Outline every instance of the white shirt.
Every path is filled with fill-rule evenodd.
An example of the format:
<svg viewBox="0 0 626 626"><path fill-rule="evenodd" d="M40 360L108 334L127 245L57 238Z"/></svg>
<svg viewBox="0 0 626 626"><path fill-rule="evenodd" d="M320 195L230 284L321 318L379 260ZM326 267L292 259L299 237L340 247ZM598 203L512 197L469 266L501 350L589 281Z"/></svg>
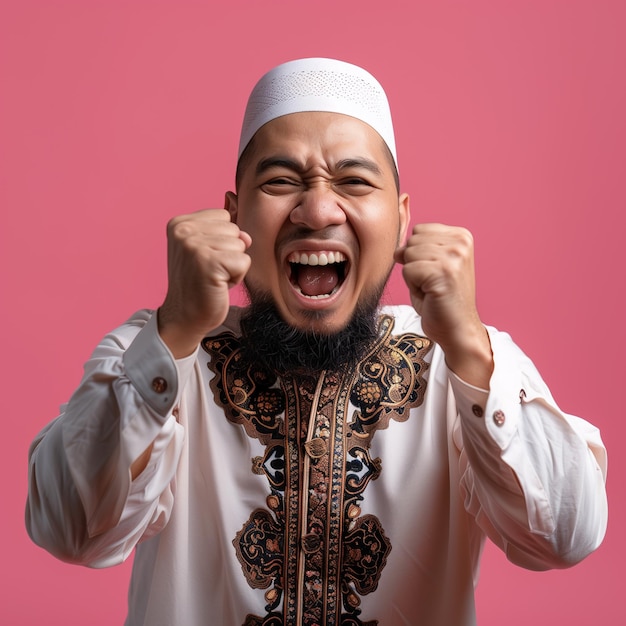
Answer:
<svg viewBox="0 0 626 626"><path fill-rule="evenodd" d="M158 334L155 314L142 310L103 340L85 366L84 380L58 418L39 433L31 448L27 526L33 540L61 559L101 568L122 562L136 547L126 626L234 626L284 623L267 618L271 614L288 615L284 624L339 624L338 613L353 616L352 624L462 626L475 624L474 595L480 554L486 535L504 550L510 560L531 570L570 566L599 546L607 526L606 453L597 429L580 418L561 413L531 361L515 346L508 335L488 328L495 362L489 392L467 385L447 369L441 348L417 337L422 334L419 316L409 306L383 308L394 320L389 341L410 332L405 348L387 345L371 372L362 372L344 390L330 421L323 386L311 401L310 390L284 387L277 380L262 393L263 380L247 380L229 366L222 372L216 350L200 348L190 357L175 361ZM147 468L132 482L129 467L154 442ZM211 334L238 333L240 310L234 306L223 327ZM291 402L297 396L312 404L313 423L298 411L306 405ZM261 407L269 407L270 435L258 423ZM419 392L406 402L408 379ZM355 493L345 491L348 478L360 485ZM289 430L295 419L307 432ZM367 413L374 404L377 411L369 424ZM300 435L311 444L294 443ZM276 412L284 402L287 412Z"/></svg>

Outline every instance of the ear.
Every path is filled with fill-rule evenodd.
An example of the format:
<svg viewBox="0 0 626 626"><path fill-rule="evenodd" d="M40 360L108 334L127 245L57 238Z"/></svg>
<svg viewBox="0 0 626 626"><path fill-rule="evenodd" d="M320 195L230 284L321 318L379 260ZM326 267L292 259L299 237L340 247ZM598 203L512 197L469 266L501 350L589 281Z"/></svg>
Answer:
<svg viewBox="0 0 626 626"><path fill-rule="evenodd" d="M405 241L411 218L409 195L406 193L402 193L399 197L399 202L398 206L399 214L399 240L398 245L402 245Z"/></svg>
<svg viewBox="0 0 626 626"><path fill-rule="evenodd" d="M229 212L232 223L237 223L238 209L238 198L236 194L231 191L226 191L225 197L224 208Z"/></svg>

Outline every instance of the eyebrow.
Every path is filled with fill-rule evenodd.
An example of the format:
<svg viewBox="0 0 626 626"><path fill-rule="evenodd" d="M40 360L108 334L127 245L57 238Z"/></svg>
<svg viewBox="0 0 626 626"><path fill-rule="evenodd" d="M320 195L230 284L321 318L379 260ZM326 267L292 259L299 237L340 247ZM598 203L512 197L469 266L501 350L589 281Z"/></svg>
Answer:
<svg viewBox="0 0 626 626"><path fill-rule="evenodd" d="M274 168L281 167L295 171L300 172L304 169L302 165L296 161L288 157L282 156L272 156L261 160L257 165L255 171L257 175L262 174L268 170Z"/></svg>
<svg viewBox="0 0 626 626"><path fill-rule="evenodd" d="M376 175L381 175L383 174L382 170L376 162L372 160L364 158L351 158L340 160L336 165L337 169L341 170L353 168L361 168L367 170Z"/></svg>
<svg viewBox="0 0 626 626"><path fill-rule="evenodd" d="M300 173L304 172L305 168L303 164L289 157L283 156L272 156L261 160L257 165L255 170L257 175L262 174L268 170L281 167ZM340 171L352 168L362 168L378 176L382 176L383 172L379 165L375 161L365 158L356 157L343 159L336 163L335 168Z"/></svg>

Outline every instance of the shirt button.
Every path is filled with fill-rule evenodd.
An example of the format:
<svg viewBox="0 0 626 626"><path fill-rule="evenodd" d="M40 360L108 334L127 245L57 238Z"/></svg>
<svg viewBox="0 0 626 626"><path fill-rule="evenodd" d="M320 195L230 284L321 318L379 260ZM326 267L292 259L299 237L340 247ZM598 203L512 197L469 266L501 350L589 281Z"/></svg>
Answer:
<svg viewBox="0 0 626 626"><path fill-rule="evenodd" d="M318 534L311 533L310 534L304 535L301 540L301 544L302 548L305 553L310 554L319 550L321 546L321 538Z"/></svg>
<svg viewBox="0 0 626 626"><path fill-rule="evenodd" d="M505 416L504 412L500 410L496 410L493 414L493 418L494 422L497 426L501 426L504 424L505 420Z"/></svg>
<svg viewBox="0 0 626 626"><path fill-rule="evenodd" d="M313 459L318 459L325 455L327 451L327 443L323 439L318 437L308 441L304 443L305 450L308 455Z"/></svg>
<svg viewBox="0 0 626 626"><path fill-rule="evenodd" d="M474 404L472 407L472 411L475 416L478 417L482 417L484 412L482 407L480 405Z"/></svg>
<svg viewBox="0 0 626 626"><path fill-rule="evenodd" d="M167 388L167 382L164 378L160 377L155 377L153 380L151 385L154 392L158 394L161 394L165 392Z"/></svg>

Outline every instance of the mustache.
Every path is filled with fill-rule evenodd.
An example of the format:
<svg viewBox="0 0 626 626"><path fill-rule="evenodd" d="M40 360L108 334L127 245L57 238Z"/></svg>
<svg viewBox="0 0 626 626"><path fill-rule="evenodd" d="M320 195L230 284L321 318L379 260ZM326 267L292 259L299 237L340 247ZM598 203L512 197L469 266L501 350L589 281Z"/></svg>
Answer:
<svg viewBox="0 0 626 626"><path fill-rule="evenodd" d="M277 247L298 240L309 240L313 239L319 241L336 241L350 243L346 240L345 231L337 226L331 225L319 230L301 225L294 225L292 228L277 237Z"/></svg>

